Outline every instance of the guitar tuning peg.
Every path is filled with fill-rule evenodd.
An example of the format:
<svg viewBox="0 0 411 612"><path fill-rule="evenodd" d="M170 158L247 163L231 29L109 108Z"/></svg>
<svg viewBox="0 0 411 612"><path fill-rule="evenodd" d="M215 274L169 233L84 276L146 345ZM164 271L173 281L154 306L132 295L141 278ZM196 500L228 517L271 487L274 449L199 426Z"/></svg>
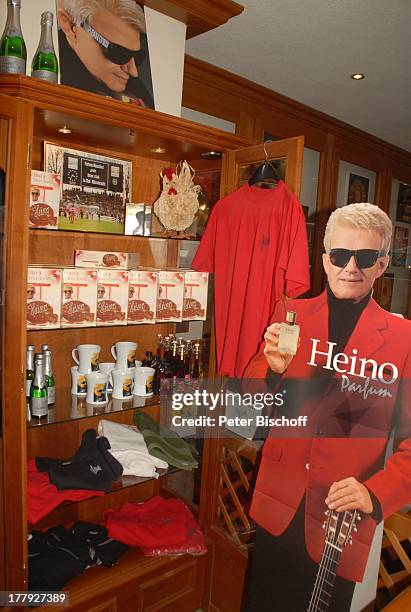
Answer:
<svg viewBox="0 0 411 612"><path fill-rule="evenodd" d="M329 510L326 510L324 513L325 516L328 516L330 512Z"/></svg>
<svg viewBox="0 0 411 612"><path fill-rule="evenodd" d="M362 519L362 517L359 513L356 518L357 521L361 521Z"/></svg>
<svg viewBox="0 0 411 612"><path fill-rule="evenodd" d="M351 537L349 540L349 545L352 545L353 544L352 539Z"/></svg>
<svg viewBox="0 0 411 612"><path fill-rule="evenodd" d="M325 529L326 527L326 521L324 521L323 525L322 523L322 528Z"/></svg>
<svg viewBox="0 0 411 612"><path fill-rule="evenodd" d="M353 530L356 534L358 530L356 526L354 526L353 529Z"/></svg>

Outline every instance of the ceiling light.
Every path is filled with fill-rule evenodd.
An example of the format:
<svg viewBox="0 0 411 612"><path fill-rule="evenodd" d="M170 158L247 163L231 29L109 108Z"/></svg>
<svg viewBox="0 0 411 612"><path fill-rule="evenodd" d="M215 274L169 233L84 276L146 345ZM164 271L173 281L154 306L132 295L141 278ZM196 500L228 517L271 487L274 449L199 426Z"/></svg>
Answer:
<svg viewBox="0 0 411 612"><path fill-rule="evenodd" d="M166 152L166 149L162 147L158 146L160 147L153 148L149 150L152 152L158 154L162 154Z"/></svg>
<svg viewBox="0 0 411 612"><path fill-rule="evenodd" d="M219 159L222 157L222 153L219 151L209 150L201 153L201 157L205 159Z"/></svg>
<svg viewBox="0 0 411 612"><path fill-rule="evenodd" d="M62 134L71 134L72 132L72 130L65 125L57 130L59 131L58 132Z"/></svg>
<svg viewBox="0 0 411 612"><path fill-rule="evenodd" d="M350 75L353 80L361 80L365 78L365 74L361 73L355 73L351 75Z"/></svg>

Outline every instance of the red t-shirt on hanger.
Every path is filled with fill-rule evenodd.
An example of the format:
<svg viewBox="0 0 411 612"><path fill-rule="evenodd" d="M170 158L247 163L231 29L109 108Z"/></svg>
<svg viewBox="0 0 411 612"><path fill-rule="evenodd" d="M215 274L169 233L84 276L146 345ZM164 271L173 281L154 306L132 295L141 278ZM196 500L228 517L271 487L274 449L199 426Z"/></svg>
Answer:
<svg viewBox="0 0 411 612"><path fill-rule="evenodd" d="M306 231L306 221L300 202L282 180L275 188L266 189L245 184L233 193L216 203L211 213L208 223L192 265L195 270L214 272L216 343L218 373L234 377L241 377L250 359L256 353L275 306L284 293L290 297L296 297L306 292L310 288L308 247Z"/></svg>

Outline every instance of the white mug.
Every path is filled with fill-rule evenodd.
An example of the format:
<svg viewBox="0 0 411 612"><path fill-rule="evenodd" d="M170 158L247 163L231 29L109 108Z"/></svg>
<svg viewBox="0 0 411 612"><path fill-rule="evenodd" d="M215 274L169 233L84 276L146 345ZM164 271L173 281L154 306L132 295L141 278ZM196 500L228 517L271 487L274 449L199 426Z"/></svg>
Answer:
<svg viewBox="0 0 411 612"><path fill-rule="evenodd" d="M99 370L100 372L108 375L108 384L107 389L108 393L112 393L113 389L113 385L112 372L115 368L116 364L112 362L105 362L99 364Z"/></svg>
<svg viewBox="0 0 411 612"><path fill-rule="evenodd" d="M116 361L116 369L120 370L124 370L128 368L134 367L135 363L135 355L137 347L137 343L133 342L128 342L124 341L115 343L111 348L111 353L113 357Z"/></svg>
<svg viewBox="0 0 411 612"><path fill-rule="evenodd" d="M107 386L108 380L108 374L104 374L99 372L92 372L86 375L87 383L87 403L92 404L105 404L108 400Z"/></svg>
<svg viewBox="0 0 411 612"><path fill-rule="evenodd" d="M150 367L135 367L134 384L134 395L143 396L149 396L153 395L153 382L155 371L155 369Z"/></svg>
<svg viewBox="0 0 411 612"><path fill-rule="evenodd" d="M130 369L122 370L116 369L112 371L113 383L113 398L118 399L128 399L132 398L133 392L133 386L134 368L128 368Z"/></svg>
<svg viewBox="0 0 411 612"><path fill-rule="evenodd" d="M79 373L86 374L91 372L98 371L99 365L99 359L101 348L101 346L93 344L83 344L79 345L72 350L72 355L73 359L78 366Z"/></svg>
<svg viewBox="0 0 411 612"><path fill-rule="evenodd" d="M87 393L87 387L86 374L83 374L78 371L78 366L72 366L71 369L72 384L71 391L72 394L78 396L85 396Z"/></svg>

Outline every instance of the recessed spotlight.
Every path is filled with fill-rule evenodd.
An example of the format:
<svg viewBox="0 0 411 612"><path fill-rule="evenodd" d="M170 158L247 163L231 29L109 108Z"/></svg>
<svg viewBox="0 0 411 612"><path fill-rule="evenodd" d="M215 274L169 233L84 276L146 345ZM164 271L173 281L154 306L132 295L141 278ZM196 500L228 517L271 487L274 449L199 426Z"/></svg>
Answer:
<svg viewBox="0 0 411 612"><path fill-rule="evenodd" d="M58 132L62 134L71 134L72 132L72 130L65 125L57 130L59 131Z"/></svg>
<svg viewBox="0 0 411 612"><path fill-rule="evenodd" d="M219 159L222 157L222 153L219 151L209 150L201 153L201 157L205 159Z"/></svg>
<svg viewBox="0 0 411 612"><path fill-rule="evenodd" d="M355 73L349 76L354 80L361 80L365 78L365 74L361 73Z"/></svg>
<svg viewBox="0 0 411 612"><path fill-rule="evenodd" d="M162 154L166 152L166 149L162 147L158 146L160 147L153 148L149 150L152 152L158 154Z"/></svg>

